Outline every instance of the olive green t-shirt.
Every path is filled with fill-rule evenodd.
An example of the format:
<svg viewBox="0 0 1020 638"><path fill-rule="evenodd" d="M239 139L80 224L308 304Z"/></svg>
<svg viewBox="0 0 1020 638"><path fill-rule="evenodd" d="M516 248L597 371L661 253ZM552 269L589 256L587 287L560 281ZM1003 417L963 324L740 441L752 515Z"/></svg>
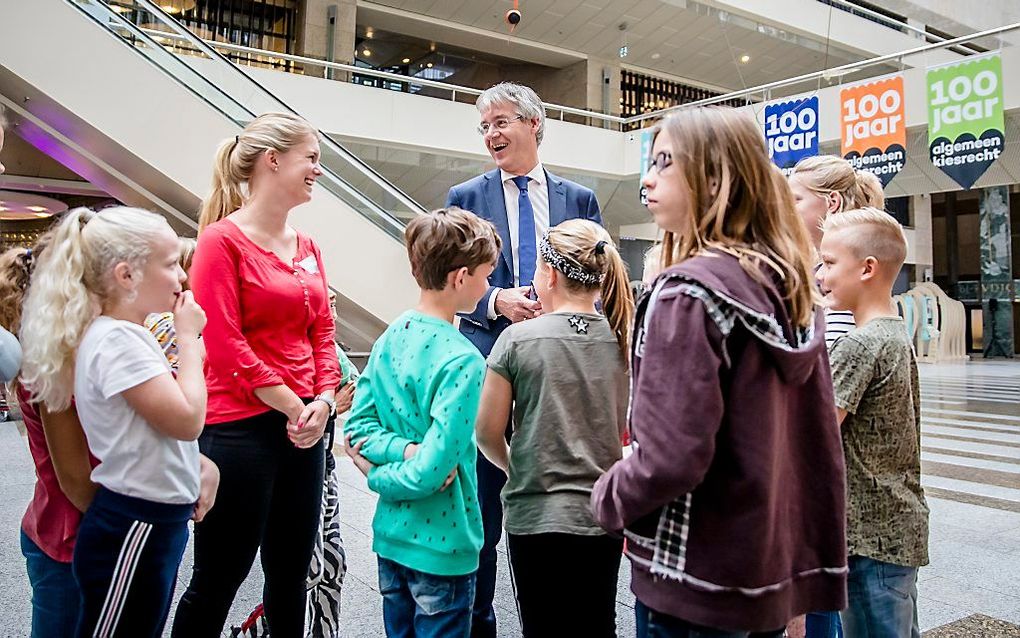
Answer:
<svg viewBox="0 0 1020 638"><path fill-rule="evenodd" d="M881 316L851 331L835 342L830 354L836 406L848 413L842 424L841 432L847 470L848 512L847 536L849 553L903 566L916 567L928 564L928 510L920 480L920 402L916 358L902 318Z"/></svg>
<svg viewBox="0 0 1020 638"><path fill-rule="evenodd" d="M488 367L512 383L514 400L513 418L514 430L510 448L509 479L502 493L508 534L564 533L595 536L606 533L593 521L589 503L593 483L622 456L621 435L625 427L628 392L628 373L618 343L606 319L598 314L553 312L509 327L500 335L488 359Z"/></svg>

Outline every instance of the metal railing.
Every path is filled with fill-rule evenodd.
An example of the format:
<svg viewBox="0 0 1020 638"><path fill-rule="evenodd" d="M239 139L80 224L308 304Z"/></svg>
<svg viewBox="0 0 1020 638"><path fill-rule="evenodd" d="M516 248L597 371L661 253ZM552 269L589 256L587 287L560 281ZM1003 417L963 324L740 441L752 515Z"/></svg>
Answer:
<svg viewBox="0 0 1020 638"><path fill-rule="evenodd" d="M214 48L189 31L150 0L121 0L117 6L130 5L146 12L160 29L143 29L116 11L104 0L65 0L95 22L136 50L146 59L238 126L238 132L258 114L272 111L295 113L296 111ZM325 132L320 132L321 164L323 172L319 184L350 206L353 210L398 241L403 241L403 230L407 220L423 212L424 208ZM187 43L190 52L206 57L215 64L200 69L189 63L166 44L168 39ZM150 33L158 33L158 41Z"/></svg>
<svg viewBox="0 0 1020 638"><path fill-rule="evenodd" d="M456 101L457 94L479 96L484 92L480 89L363 67L292 54L260 49L211 40L201 39L205 44L219 50L290 62L303 65L323 68L325 78L328 71L339 71L447 91L451 92L451 100ZM547 111L556 111L559 115L558 119L562 120L564 115L570 115L622 125L626 118L568 106L549 103L543 103ZM141 28L142 31L155 38L162 38L178 41L190 41L190 39L181 35L160 30Z"/></svg>
<svg viewBox="0 0 1020 638"><path fill-rule="evenodd" d="M947 41L949 38L915 26L881 13L859 4L845 0L817 0L822 3L874 22L886 27L908 34L912 34L924 41L937 43ZM980 51L973 50L967 51L959 50L955 52L966 54L980 53Z"/></svg>
<svg viewBox="0 0 1020 638"><path fill-rule="evenodd" d="M640 115L623 117L551 103L543 103L547 111L558 113L553 119L564 120L566 115L582 118L589 124L602 123L616 130L626 130L685 108L723 103L735 100L769 101L777 91L809 82L839 78L872 67L893 62L901 65L906 58L958 45L1020 29L1020 22L875 57L756 86ZM433 80L291 54L202 39L154 29L140 29L148 35L177 42L199 40L209 47L223 51L285 61L323 69L323 76L328 77L330 71L339 71L450 92L450 99L455 101L458 94L477 96L483 93L480 89Z"/></svg>
<svg viewBox="0 0 1020 638"><path fill-rule="evenodd" d="M741 90L661 110L656 112L630 118L626 122L630 124L660 118L681 109L715 104L729 100L749 97L760 94L763 101L771 100L773 90L824 79L841 78L846 75L866 68L890 62L902 63L904 58L929 52L1020 29L1020 22L1007 25L964 36L925 45L899 52L875 57L867 60L851 63Z"/></svg>

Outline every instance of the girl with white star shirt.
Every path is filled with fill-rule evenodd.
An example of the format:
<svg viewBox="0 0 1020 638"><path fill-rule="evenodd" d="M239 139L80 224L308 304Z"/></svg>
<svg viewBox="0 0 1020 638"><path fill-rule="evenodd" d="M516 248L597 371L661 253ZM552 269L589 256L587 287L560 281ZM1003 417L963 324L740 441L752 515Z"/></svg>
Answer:
<svg viewBox="0 0 1020 638"><path fill-rule="evenodd" d="M607 230L587 220L569 220L551 229L541 241L533 286L546 314L511 326L501 334L490 354L476 428L479 448L492 463L509 473L502 495L510 559L525 636L540 633L551 617L570 624L578 636L615 636L615 596L623 539L609 537L592 518L589 505L593 483L621 457L621 437L625 429L628 392L627 348L634 307L625 266ZM509 445L503 436L513 408L514 435ZM595 308L600 300L605 316Z"/></svg>

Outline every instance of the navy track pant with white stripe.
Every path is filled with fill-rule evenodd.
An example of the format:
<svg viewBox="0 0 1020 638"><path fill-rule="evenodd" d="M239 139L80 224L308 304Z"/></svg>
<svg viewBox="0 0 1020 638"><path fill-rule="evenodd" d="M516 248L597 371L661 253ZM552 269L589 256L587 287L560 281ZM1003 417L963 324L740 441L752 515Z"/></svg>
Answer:
<svg viewBox="0 0 1020 638"><path fill-rule="evenodd" d="M179 567L188 539L187 522L195 509L193 504L177 505L158 503L118 494L101 487L83 518L77 535L72 564L73 574L80 587L82 600L76 635L80 638L159 638L167 619Z"/></svg>

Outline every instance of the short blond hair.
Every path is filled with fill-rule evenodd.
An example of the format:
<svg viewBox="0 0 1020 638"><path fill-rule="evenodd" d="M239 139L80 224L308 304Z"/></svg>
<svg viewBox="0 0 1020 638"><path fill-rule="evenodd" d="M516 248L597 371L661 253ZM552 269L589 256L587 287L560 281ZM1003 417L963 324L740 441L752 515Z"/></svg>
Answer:
<svg viewBox="0 0 1020 638"><path fill-rule="evenodd" d="M826 234L844 230L848 231L841 238L859 260L872 256L880 263L898 271L905 261L908 247L906 238L902 225L891 215L874 207L867 207L829 216L823 224L823 230Z"/></svg>

